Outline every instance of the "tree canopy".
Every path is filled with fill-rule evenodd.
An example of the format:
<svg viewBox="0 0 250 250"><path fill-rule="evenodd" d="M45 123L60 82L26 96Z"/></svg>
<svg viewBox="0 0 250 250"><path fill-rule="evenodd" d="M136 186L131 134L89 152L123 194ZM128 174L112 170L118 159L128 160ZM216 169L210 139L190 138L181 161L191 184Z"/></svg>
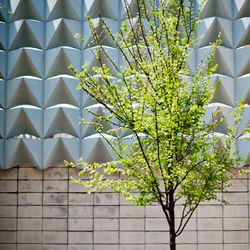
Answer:
<svg viewBox="0 0 250 250"><path fill-rule="evenodd" d="M90 67L87 61L79 72L71 65L76 77L80 79L79 89L84 91L102 106L102 113L94 113L91 109L87 109L95 118L95 122L88 122L82 118L82 123L92 127L96 130L117 156L113 161L91 164L80 160L79 164L70 163L74 166L82 166L79 176L89 172L91 178L87 180L73 179L74 182L81 184L88 189L90 193L108 188L123 195L128 200L138 205L150 204L156 202L160 204L170 227L170 235L171 249L175 249L175 238L181 234L196 208L201 202L217 199L216 194L227 188L232 170L242 172L238 167L240 160L236 152L232 152L239 122L242 115L242 103L230 114L235 120L233 127L228 127L227 134L216 133L216 127L228 117L220 115L220 110L214 113L209 123L205 118L217 86L211 80L216 68L213 62L215 52L221 41L219 37L216 42L211 44L202 60L196 63L195 67L190 66L190 59L196 47L197 39L196 30L199 22L198 17L199 10L195 8L194 1L172 0L161 0L159 6L155 1L133 0L133 4L137 6L136 15L132 10L131 6L128 1L124 1L126 16L121 26L119 33L114 34L103 18L99 16L99 24L102 28L102 32L98 31L94 22L89 18L89 23L92 33L92 40L91 45L78 35L93 54L98 62L98 66ZM122 60L117 61L107 46L103 44L105 39L109 39L116 47ZM178 201L183 207L182 218L179 225L175 225L175 208ZM110 175L116 173L121 178L115 179L104 179L103 174ZM106 130L106 123L111 125L111 129Z"/></svg>

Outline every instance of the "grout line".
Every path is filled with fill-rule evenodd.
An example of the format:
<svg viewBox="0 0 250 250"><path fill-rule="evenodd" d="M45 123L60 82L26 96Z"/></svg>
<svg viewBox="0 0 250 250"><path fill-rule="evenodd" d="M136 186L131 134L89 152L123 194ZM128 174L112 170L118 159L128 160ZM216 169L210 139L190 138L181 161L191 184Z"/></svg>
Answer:
<svg viewBox="0 0 250 250"><path fill-rule="evenodd" d="M19 166L17 166L17 178L16 176L17 182L17 196L16 200L17 198L16 203L17 201L16 208L16 244L15 248L17 249L18 243L18 225L19 211L18 213L19 205L18 201L19 191L19 184L18 186L19 180Z"/></svg>
<svg viewBox="0 0 250 250"><path fill-rule="evenodd" d="M6 131L7 125L7 90L8 76L8 72L9 66L8 68L9 46L9 25L10 27L9 13L6 17L6 23L5 21L6 29L6 44L5 57L6 68L5 70L4 89L4 104L3 111L4 117L4 121L3 130L4 128L3 137L3 169L6 169L7 165L6 159L6 155L7 135ZM10 10L10 1L8 1L7 4L7 9Z"/></svg>
<svg viewBox="0 0 250 250"><path fill-rule="evenodd" d="M44 197L44 179L45 181L44 174L45 169L44 154L44 120L45 114L44 116L45 108L45 77L46 70L45 72L46 60L46 45L47 33L46 35L47 29L46 10L46 1L44 1L43 26L44 38L43 43L43 72L42 85L43 83L42 90L42 121L41 148L41 153L42 159L41 157L41 162L42 180L41 178L42 186L42 198L41 203L42 201L41 207L42 219L41 217L42 222L41 227L41 249L43 249L44 241L43 243L44 228L43 223L44 225L44 203L43 205Z"/></svg>

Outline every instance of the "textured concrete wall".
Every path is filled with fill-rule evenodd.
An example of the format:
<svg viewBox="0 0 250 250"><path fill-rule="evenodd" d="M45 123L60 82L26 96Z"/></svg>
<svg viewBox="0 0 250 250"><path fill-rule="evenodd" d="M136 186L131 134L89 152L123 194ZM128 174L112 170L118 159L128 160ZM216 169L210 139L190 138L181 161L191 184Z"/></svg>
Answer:
<svg viewBox="0 0 250 250"><path fill-rule="evenodd" d="M59 250L107 250L167 250L168 235L166 223L158 206L135 207L123 200L119 195L106 192L88 196L81 187L71 183L68 176L76 174L73 169L59 168L49 168L66 160L77 160L80 156L89 161L112 159L112 155L103 142L94 135L94 131L87 127L79 127L78 122L79 114L90 120L92 119L86 112L86 107L90 108L93 103L87 96L75 89L78 81L67 68L71 61L78 69L88 59L93 66L97 64L87 48L73 37L76 31L90 42L91 35L83 14L88 13L98 25L98 12L102 15L115 32L125 19L122 0L0 0L12 13L8 14L5 8L0 10L0 168L5 170L0 170L0 250ZM216 61L219 65L214 80L220 78L222 83L216 93L211 110L220 108L224 114L234 107L234 102L241 96L244 102L244 117L240 128L244 128L249 122L250 106L250 0L207 0L201 12L201 18L204 22L199 26L198 35L204 35L190 61L190 67L194 67L198 60L205 52L218 33L224 28L223 41L216 55ZM248 250L250 221L249 188L250 184L249 176L239 179L230 193L220 194L232 203L227 207L215 202L201 205L178 242L179 246L178 250ZM249 143L239 140L237 145L240 152L250 160ZM108 46L113 56L119 58L117 50L109 40L105 39L103 45ZM216 132L225 133L227 123ZM21 164L27 164L34 167L15 167ZM201 0L196 0L197 8ZM98 110L92 107L93 113ZM39 171L37 168L47 168Z"/></svg>
<svg viewBox="0 0 250 250"><path fill-rule="evenodd" d="M40 170L30 167L20 167L0 172L0 250L86 250L167 250L169 238L167 225L159 206L155 205L143 207L134 206L115 193L105 192L88 195L80 185L71 183L68 176L76 176L78 170L57 167L44 170ZM224 193L220 195L229 201L230 205L224 206L217 202L211 202L207 204L202 204L198 209L185 230L178 240L178 250L249 250L250 236L250 220L249 216L250 210L250 176L244 176L236 181L229 193ZM181 214L179 206L177 213Z"/></svg>
<svg viewBox="0 0 250 250"><path fill-rule="evenodd" d="M85 161L109 160L114 157L105 143L98 136L94 130L86 125L81 127L78 123L78 117L82 116L88 121L94 121L94 116L89 114L85 109L90 109L94 114L104 108L93 106L94 102L86 94L76 90L78 81L67 67L71 63L79 70L86 60L90 61L89 67L98 66L99 62L85 45L74 37L75 33L79 34L94 47L88 23L85 18L86 13L92 18L100 35L106 35L98 18L99 12L112 30L116 33L126 17L122 0L0 0L7 7L0 10L0 165L0 169L8 169L20 164L28 164L43 169L62 163L65 159L76 162L81 155ZM250 111L250 14L250 0L206 0L200 15L203 22L198 29L197 36L203 35L189 61L190 69L194 68L207 50L210 42L214 42L222 29L224 30L222 37L223 41L216 53L215 62L219 65L213 80L217 81L220 77L221 82L206 117L208 121L212 119L211 115L217 108L227 115L234 106L241 96L244 103L244 117L240 125L240 131L249 123ZM110 57L121 63L122 58L111 40L107 38L102 40L102 45L108 47ZM237 145L239 151L250 160L250 143L243 140L240 136ZM223 134L227 133L227 121L231 126L234 122L230 119L216 128L216 132ZM137 12L132 0L129 2L135 18ZM109 61L103 57L102 61L107 65L111 65ZM195 5L198 9L201 0L195 0ZM11 10L9 15L5 9Z"/></svg>

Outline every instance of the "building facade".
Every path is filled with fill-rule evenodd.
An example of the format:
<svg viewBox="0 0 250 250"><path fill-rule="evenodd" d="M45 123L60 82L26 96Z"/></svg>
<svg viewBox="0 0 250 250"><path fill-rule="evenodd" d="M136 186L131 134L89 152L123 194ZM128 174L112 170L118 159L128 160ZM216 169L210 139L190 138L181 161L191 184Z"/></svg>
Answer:
<svg viewBox="0 0 250 250"><path fill-rule="evenodd" d="M82 187L71 183L68 177L76 175L77 170L63 167L63 160L77 161L80 156L87 161L107 161L113 158L113 154L103 140L99 138L91 128L78 125L78 117L82 116L91 121L92 117L86 112L86 108L91 108L94 113L100 110L87 95L76 89L78 81L67 67L71 63L79 69L85 61L90 61L90 67L98 64L88 48L73 36L78 33L91 43L91 33L85 18L85 12L92 18L100 33L103 32L98 17L100 13L114 32L118 31L121 24L125 20L123 0L1 0L0 24L0 210L0 249L47 249L74 250L81 249L162 250L167 249L168 236L166 223L158 206L137 207L124 201L118 194L106 192L87 195ZM222 79L210 109L213 113L219 107L225 115L235 106L235 102L241 97L244 103L244 112L239 131L249 125L250 117L250 0L206 0L199 17L203 20L198 29L198 36L203 35L190 59L190 67L194 67L207 50L209 43L214 41L223 28L222 43L216 53L215 61L219 65L213 80ZM216 250L249 249L250 209L250 184L249 175L234 179L237 183L228 193L218 194L223 198L227 198L231 205L224 206L216 202L201 205L186 230L178 241L179 249ZM246 164L250 159L250 142L243 139L248 135L239 137L237 147L241 155L246 157ZM102 44L108 47L110 55L118 61L121 59L117 50L109 39L104 39ZM223 123L216 132L226 133L228 123ZM198 9L199 0L195 5ZM229 119L228 124L234 122Z"/></svg>

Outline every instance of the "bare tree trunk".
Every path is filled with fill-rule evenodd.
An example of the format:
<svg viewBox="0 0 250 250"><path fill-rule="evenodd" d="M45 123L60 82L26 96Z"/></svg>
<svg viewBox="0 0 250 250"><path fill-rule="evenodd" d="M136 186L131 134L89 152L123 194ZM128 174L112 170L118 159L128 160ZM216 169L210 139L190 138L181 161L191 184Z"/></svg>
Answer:
<svg viewBox="0 0 250 250"><path fill-rule="evenodd" d="M170 191L169 198L169 209L170 225L170 232L169 230L170 238L170 250L176 250L176 240L175 223L175 208L174 199L174 195L173 191Z"/></svg>

